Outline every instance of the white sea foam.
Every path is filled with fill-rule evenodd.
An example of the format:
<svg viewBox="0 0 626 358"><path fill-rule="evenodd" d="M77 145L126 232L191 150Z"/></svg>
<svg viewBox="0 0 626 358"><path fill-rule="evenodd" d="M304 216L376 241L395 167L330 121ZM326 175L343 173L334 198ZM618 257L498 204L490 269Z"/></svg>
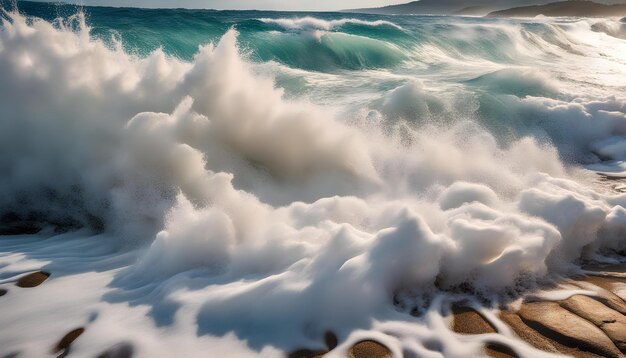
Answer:
<svg viewBox="0 0 626 358"><path fill-rule="evenodd" d="M606 33L607 35L622 39L626 39L626 24L622 21L614 20L610 20L606 19L608 20L603 20L595 22L592 26L592 29L595 31Z"/></svg>
<svg viewBox="0 0 626 358"><path fill-rule="evenodd" d="M267 23L276 24L284 28L294 30L331 30L339 28L347 24L353 24L367 26L389 26L398 29L402 28L392 22L383 20L370 21L360 20L362 19L347 18L331 20L325 20L306 16L308 17L295 18L291 19L285 18L280 18L276 19L272 18L262 18L258 20Z"/></svg>
<svg viewBox="0 0 626 358"><path fill-rule="evenodd" d="M0 345L3 354L22 350L26 356L46 356L57 335L74 326L87 325L87 331L71 351L78 356L93 356L114 343L130 342L139 356L253 355L276 356L300 347L320 348L325 330L336 331L342 343L335 355L360 338L376 338L395 351L459 357L478 352L486 338L506 343L522 356L546 356L504 334L480 338L460 337L448 331L442 315L448 296L436 294L469 285L476 296L501 297L550 274L567 272L579 257L622 247L625 195L607 194L590 187L585 173L562 162L563 153L579 153L596 140L625 133L625 104L621 99L595 100L505 95L502 100L510 112L537 114L537 126L549 135L521 135L505 144L482 124L469 120L450 121L445 127L428 121L412 126L408 117L446 113L450 107L431 97L423 83L411 82L387 93L379 112L343 122L336 111L300 100L286 100L271 78L259 76L238 52L236 31L229 30L217 45L202 46L190 64L167 56L160 50L139 59L89 38L88 27L77 33L13 14L0 31L0 203L3 213L58 229L84 228L46 240L2 241L1 273L6 279L46 264L53 276L34 296L12 291L2 301L7 313L0 316ZM507 71L489 80L512 82ZM541 75L528 79L531 86L543 84ZM408 314L415 309L426 312L420 319ZM548 90L558 85L546 79Z"/></svg>

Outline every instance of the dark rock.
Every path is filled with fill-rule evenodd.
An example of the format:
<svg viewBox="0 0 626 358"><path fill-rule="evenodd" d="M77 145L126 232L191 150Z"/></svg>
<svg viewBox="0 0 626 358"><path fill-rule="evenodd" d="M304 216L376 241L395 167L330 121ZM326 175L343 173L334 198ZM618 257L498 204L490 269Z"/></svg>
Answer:
<svg viewBox="0 0 626 358"><path fill-rule="evenodd" d="M336 335L331 331L327 331L324 336L324 339L326 344L329 351L332 350L337 347L338 343L338 339Z"/></svg>
<svg viewBox="0 0 626 358"><path fill-rule="evenodd" d="M518 355L509 347L502 344L496 343L489 343L485 348L487 356L495 358L518 358Z"/></svg>
<svg viewBox="0 0 626 358"><path fill-rule="evenodd" d="M0 297L6 295L8 292L6 289L0 289Z"/></svg>
<svg viewBox="0 0 626 358"><path fill-rule="evenodd" d="M24 276L19 279L16 284L18 287L25 288L30 288L38 286L50 277L50 273L39 271Z"/></svg>
<svg viewBox="0 0 626 358"><path fill-rule="evenodd" d="M85 329L81 327L73 330L67 333L57 344L54 349L55 352L62 352L66 353L69 349L71 345L85 330Z"/></svg>

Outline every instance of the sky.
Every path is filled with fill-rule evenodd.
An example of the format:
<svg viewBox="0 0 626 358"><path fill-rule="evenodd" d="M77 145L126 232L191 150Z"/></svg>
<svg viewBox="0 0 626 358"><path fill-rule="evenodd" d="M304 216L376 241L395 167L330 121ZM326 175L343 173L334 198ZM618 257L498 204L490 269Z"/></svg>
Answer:
<svg viewBox="0 0 626 358"><path fill-rule="evenodd" d="M183 8L239 9L278 10L334 10L369 7L375 7L408 2L411 0L69 0L66 2L78 3L86 5L111 6L156 7L161 8L168 7Z"/></svg>

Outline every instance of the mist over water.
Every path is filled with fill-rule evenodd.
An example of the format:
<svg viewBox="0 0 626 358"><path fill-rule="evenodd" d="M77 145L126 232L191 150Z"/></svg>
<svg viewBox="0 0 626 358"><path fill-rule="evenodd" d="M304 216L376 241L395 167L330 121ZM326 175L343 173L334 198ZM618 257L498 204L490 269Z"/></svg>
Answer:
<svg viewBox="0 0 626 358"><path fill-rule="evenodd" d="M364 338L376 338L397 354L460 357L481 351L483 337L460 337L447 330L442 313L450 301L464 297L495 305L513 300L545 280L577 271L582 259L609 260L612 254L626 249L626 195L620 193L619 182L600 180L601 175L626 178L626 46L623 23L610 19L501 20L452 17L392 17L344 14L82 8L22 2L19 12L4 12L0 38L0 220L5 234L29 230L33 235L7 236L0 239L0 284L40 267L54 274L36 297L15 291L3 298L4 312L0 317L0 353L39 357L48 355L59 333L81 325L88 328L72 349L75 356L93 356L118 343L130 344L139 357L196 356L279 356L299 348L322 348L326 330L337 333L342 345L331 353L343 357L350 344ZM505 333L488 338L511 347L522 357L546 356Z"/></svg>

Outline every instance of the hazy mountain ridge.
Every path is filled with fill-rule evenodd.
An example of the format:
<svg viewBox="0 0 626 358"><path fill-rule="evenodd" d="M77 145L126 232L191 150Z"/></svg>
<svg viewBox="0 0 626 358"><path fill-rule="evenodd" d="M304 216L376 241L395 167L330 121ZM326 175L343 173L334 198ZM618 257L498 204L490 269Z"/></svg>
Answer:
<svg viewBox="0 0 626 358"><path fill-rule="evenodd" d="M452 15L458 15L477 16L481 16L489 13L495 10L495 9L490 7L484 6L469 6L462 9L453 12Z"/></svg>
<svg viewBox="0 0 626 358"><path fill-rule="evenodd" d="M491 11L504 9L521 6L542 4L543 0L509 0L505 1L483 0L476 0L472 2L465 0L419 0L403 4L393 5L375 8L368 8L345 10L344 11L349 12L379 14L451 14L457 12L461 12L467 9L481 7L487 9L485 14Z"/></svg>
<svg viewBox="0 0 626 358"><path fill-rule="evenodd" d="M365 13L374 14L439 14L444 15L448 14L461 15L481 15L492 14L501 11L507 11L515 9L528 8L537 9L543 6L547 6L545 0L511 0L505 1L483 0L476 0L472 2L465 0L420 0L403 4L393 5L375 8L367 8L343 10L345 12ZM624 0L607 0L600 3L590 3L605 7L611 4L619 4L624 2ZM561 3L578 2L588 2L584 1L570 0ZM508 15L493 15L496 16L510 16ZM558 16L569 16L567 15L555 15ZM619 14L611 16L621 16Z"/></svg>
<svg viewBox="0 0 626 358"><path fill-rule="evenodd" d="M546 16L564 16L587 17L611 17L626 16L626 4L616 4L610 5L598 3L592 1L578 0L569 0L541 5L518 7L505 10L495 11L488 14L491 17L533 17L541 15Z"/></svg>

